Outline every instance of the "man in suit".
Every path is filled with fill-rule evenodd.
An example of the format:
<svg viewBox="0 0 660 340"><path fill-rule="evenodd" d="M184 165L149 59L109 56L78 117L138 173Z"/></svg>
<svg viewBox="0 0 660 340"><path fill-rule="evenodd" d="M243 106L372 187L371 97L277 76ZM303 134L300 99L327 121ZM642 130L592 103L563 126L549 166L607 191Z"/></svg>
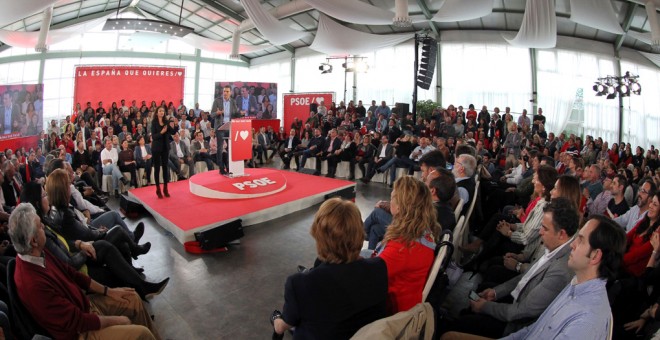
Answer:
<svg viewBox="0 0 660 340"><path fill-rule="evenodd" d="M78 132L82 131L83 135L83 140L86 141L91 137L91 132L89 128L88 126L87 128L86 122L81 116L78 120L78 125L76 125L76 129L75 134L77 137Z"/></svg>
<svg viewBox="0 0 660 340"><path fill-rule="evenodd" d="M229 85L225 85L223 89L223 93L222 97L216 98L213 103L211 111L214 121L214 129L216 129L216 134L218 143L217 162L220 168L219 173L223 175L227 173L222 155L223 153L222 149L223 141L228 138L228 132L226 131L219 130L222 125L229 122L232 119L241 117L242 115L235 102L231 98L231 88Z"/></svg>
<svg viewBox="0 0 660 340"><path fill-rule="evenodd" d="M479 294L480 298L476 301L470 301L470 308L475 314L463 316L453 325L452 329L488 337L498 338L516 331L534 322L545 310L555 298L566 286L574 275L573 271L568 268L568 261L571 250L570 244L573 236L578 229L579 217L571 202L565 198L557 198L545 207L540 234L546 249L545 254L523 273L504 283L492 288L486 289ZM515 268L521 272L522 264L518 263Z"/></svg>
<svg viewBox="0 0 660 340"><path fill-rule="evenodd" d="M314 137L310 140L307 148L302 153L302 159L296 171L300 171L304 167L306 162L309 157L319 157L322 152L322 149L325 141L322 135L320 128L314 128ZM315 175L320 175L320 161L317 161L317 165Z"/></svg>
<svg viewBox="0 0 660 340"><path fill-rule="evenodd" d="M186 145L180 138L179 132L173 134L173 140L171 143L169 154L169 160L168 164L177 174L179 180L185 179L182 174L181 170L181 165L186 164L189 170L189 176L192 176L194 173L194 165L192 156L190 153L189 149Z"/></svg>
<svg viewBox="0 0 660 340"><path fill-rule="evenodd" d="M3 115L2 121L0 121L0 134L8 134L20 131L20 125L21 115L19 106L13 102L13 97L12 92L8 91L3 94L2 106L0 106L0 111Z"/></svg>
<svg viewBox="0 0 660 340"><path fill-rule="evenodd" d="M235 97L236 105L240 111L242 116L246 116L255 117L257 116L258 108L256 97L252 95L250 95L248 87L244 85L241 89L241 96Z"/></svg>
<svg viewBox="0 0 660 340"><path fill-rule="evenodd" d="M300 167L299 166L299 162L298 157L294 155L298 145L300 145L301 141L296 134L296 130L291 128L289 136L286 140L284 140L280 148L279 153L281 159L283 164L283 169L290 169L291 158L294 157L296 164L296 168Z"/></svg>
<svg viewBox="0 0 660 340"><path fill-rule="evenodd" d="M213 164L212 159L209 153L209 143L204 140L203 132L199 131L195 135L195 139L191 142L190 151L195 162L202 161L206 162L207 166L207 170L213 170Z"/></svg>
<svg viewBox="0 0 660 340"><path fill-rule="evenodd" d="M272 138L273 134L266 131L266 127L262 126L259 130L259 132L257 135L257 141L259 145L259 149L260 151L258 157L262 165L263 163L262 156L265 156L267 162L270 162L276 153L277 151L277 146ZM268 156L268 150L273 150L271 156Z"/></svg>
<svg viewBox="0 0 660 340"><path fill-rule="evenodd" d="M366 184L366 183L370 182L371 178L375 175L376 169L384 165L393 157L394 153L394 148L389 142L387 134L381 137L381 142L377 149L374 157L370 159L368 167L368 174L361 179L362 182Z"/></svg>
<svg viewBox="0 0 660 340"><path fill-rule="evenodd" d="M322 153L321 157L317 157L317 172L321 167L321 160L327 160L328 164L328 170L327 177L331 178L335 177L336 168L339 161L339 155L334 153L341 148L342 143L342 139L338 137L338 133L336 129L331 129L329 135L326 140L322 149Z"/></svg>

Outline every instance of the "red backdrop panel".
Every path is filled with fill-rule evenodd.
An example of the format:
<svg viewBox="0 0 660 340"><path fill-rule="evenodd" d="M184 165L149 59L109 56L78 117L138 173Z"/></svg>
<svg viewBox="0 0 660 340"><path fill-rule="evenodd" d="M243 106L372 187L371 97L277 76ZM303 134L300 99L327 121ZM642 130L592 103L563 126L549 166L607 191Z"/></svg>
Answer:
<svg viewBox="0 0 660 340"><path fill-rule="evenodd" d="M168 102L173 101L176 107L183 98L184 90L185 68L181 67L119 66L77 66L75 72L75 84L73 109L76 103L80 103L84 109L87 101L92 102L92 107L96 109L99 101L103 101L103 105L107 111L113 101L120 107L120 99L126 99L126 105L130 106L132 100L137 100L138 107L143 99L149 105L152 99L159 103L163 100Z"/></svg>
<svg viewBox="0 0 660 340"><path fill-rule="evenodd" d="M329 107L334 98L334 92L321 92L317 93L299 93L283 94L284 110L284 128L288 135L291 123L293 122L295 117L299 118L304 123L310 115L310 104L315 103L320 104L321 100L325 102L326 107Z"/></svg>

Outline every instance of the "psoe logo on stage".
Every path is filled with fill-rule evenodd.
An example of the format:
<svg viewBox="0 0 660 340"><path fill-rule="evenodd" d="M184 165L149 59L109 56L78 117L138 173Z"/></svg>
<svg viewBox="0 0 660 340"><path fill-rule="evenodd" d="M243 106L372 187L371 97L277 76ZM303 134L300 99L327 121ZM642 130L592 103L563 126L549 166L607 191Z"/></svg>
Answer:
<svg viewBox="0 0 660 340"><path fill-rule="evenodd" d="M263 187L275 184L278 182L272 180L267 177L262 178L249 181L245 181L236 183L232 183L233 186L242 191L253 189L260 187Z"/></svg>

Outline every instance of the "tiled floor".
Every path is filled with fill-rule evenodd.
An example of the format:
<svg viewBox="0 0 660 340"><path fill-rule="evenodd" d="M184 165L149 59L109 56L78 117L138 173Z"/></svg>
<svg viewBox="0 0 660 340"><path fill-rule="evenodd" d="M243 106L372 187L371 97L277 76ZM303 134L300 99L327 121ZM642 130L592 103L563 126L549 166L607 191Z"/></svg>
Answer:
<svg viewBox="0 0 660 340"><path fill-rule="evenodd" d="M285 278L295 271L298 264L309 266L313 263L316 254L314 241L309 234L309 229L318 206L310 208L263 224L246 227L245 235L239 246L232 246L230 252L202 255L186 254L181 244L150 217L141 218L147 226L143 240L152 242L151 251L137 260L135 265L144 267L147 278L155 282L170 276L170 283L163 293L150 300L149 307L155 316L156 325L163 339L269 339L273 331L268 320L273 309L282 309ZM356 201L365 219L379 199L389 199L390 189L384 184L373 182L366 186L358 181ZM130 220L129 225L134 225L140 220ZM116 201L111 201L108 206L116 207Z"/></svg>

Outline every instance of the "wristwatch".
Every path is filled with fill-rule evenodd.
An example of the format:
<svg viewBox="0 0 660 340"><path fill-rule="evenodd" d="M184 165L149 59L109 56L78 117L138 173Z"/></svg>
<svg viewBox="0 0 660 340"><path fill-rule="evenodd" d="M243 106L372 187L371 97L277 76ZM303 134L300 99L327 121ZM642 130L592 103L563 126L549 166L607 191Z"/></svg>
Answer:
<svg viewBox="0 0 660 340"><path fill-rule="evenodd" d="M520 273L522 264L522 262L518 262L515 268L516 272Z"/></svg>

